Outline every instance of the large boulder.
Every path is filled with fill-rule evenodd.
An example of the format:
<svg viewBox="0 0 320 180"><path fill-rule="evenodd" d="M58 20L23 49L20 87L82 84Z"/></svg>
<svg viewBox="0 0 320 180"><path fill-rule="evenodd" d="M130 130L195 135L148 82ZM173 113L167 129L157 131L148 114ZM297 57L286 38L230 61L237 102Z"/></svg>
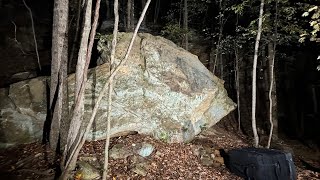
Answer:
<svg viewBox="0 0 320 180"><path fill-rule="evenodd" d="M46 83L48 78L44 77L39 77L34 79L23 81L13 84L8 88L4 88L0 89L0 148L5 148L13 145L27 143L36 141L41 139L43 132L43 128L44 122L46 118L47 109L46 92Z"/></svg>
<svg viewBox="0 0 320 180"><path fill-rule="evenodd" d="M167 142L186 142L192 140L194 136L201 132L201 129L212 126L234 109L235 105L228 96L221 80L214 76L203 66L196 56L178 47L172 42L160 37L157 37L143 33L138 35L135 41L127 63L123 66L115 77L112 99L111 128L111 135L115 135L135 131L139 133L148 134ZM0 103L9 105L5 100L12 104L4 112L1 107L0 125L0 134L8 134L5 127L9 124L15 123L11 132L22 133L21 128L28 129L28 133L21 134L27 137L24 143L41 138L42 126L37 126L45 121L46 103L46 97L45 78L37 78L11 85L8 95L0 98ZM108 58L110 53L109 37L102 37L103 39L98 43L101 56L106 63L90 70L85 93L85 114L83 126L86 125L91 115L94 104L109 74L109 62ZM102 100L91 132L87 139L94 140L106 138L106 128L107 130L106 115L108 103L107 93ZM119 64L125 55L132 34L120 33L116 51L116 64ZM68 76L69 88L69 107L73 105L75 74ZM10 139L2 138L0 144L21 143L18 139ZM26 128L21 124L26 124L26 122L31 123L33 128ZM14 115L3 115L10 110ZM35 97L34 90L38 91ZM40 128L35 131L35 127ZM19 117L17 115L29 118Z"/></svg>

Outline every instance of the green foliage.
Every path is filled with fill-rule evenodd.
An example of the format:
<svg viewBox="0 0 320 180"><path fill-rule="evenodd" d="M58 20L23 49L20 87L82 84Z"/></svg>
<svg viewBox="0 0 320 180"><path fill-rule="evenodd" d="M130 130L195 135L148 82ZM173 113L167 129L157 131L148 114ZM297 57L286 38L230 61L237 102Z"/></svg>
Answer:
<svg viewBox="0 0 320 180"><path fill-rule="evenodd" d="M180 44L184 36L187 32L176 23L170 23L166 25L161 32L161 35L165 37L178 44Z"/></svg>
<svg viewBox="0 0 320 180"><path fill-rule="evenodd" d="M245 8L250 7L250 3L249 5L250 0L245 0L243 1L239 4L232 5L230 9L236 14L241 15L245 14L244 13Z"/></svg>
<svg viewBox="0 0 320 180"><path fill-rule="evenodd" d="M312 28L312 31L310 32L304 31L300 36L299 42L304 42L307 37L309 37L310 41L313 41L320 42L320 39L317 35L320 30L320 7L318 6L314 6L307 9L309 10L305 12L301 15L304 17L310 17L311 21L310 19L309 23Z"/></svg>

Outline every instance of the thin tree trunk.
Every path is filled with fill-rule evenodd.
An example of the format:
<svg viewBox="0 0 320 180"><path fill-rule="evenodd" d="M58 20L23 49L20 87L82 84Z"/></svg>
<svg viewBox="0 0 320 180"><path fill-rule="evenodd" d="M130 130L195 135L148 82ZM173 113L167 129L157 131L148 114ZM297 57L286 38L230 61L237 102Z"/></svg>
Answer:
<svg viewBox="0 0 320 180"><path fill-rule="evenodd" d="M135 26L135 3L134 2L136 1L132 0L131 3L131 15L130 13L131 17L131 21L130 25L131 23L130 31L134 31L133 30Z"/></svg>
<svg viewBox="0 0 320 180"><path fill-rule="evenodd" d="M62 116L65 115L64 111L68 111L68 109L63 109L64 104L64 100L67 98L64 93L67 85L66 77L67 75L67 69L66 71L68 56L68 40L67 36L68 32L68 10L69 5L68 0L55 0L53 14L54 14L53 19L52 45L52 64L51 69L50 102L50 109L53 110L53 116L51 122L51 127L49 140L51 149L57 150L59 141L60 131L61 126L60 125L62 118L68 118ZM56 97L56 101L54 102L55 97Z"/></svg>
<svg viewBox="0 0 320 180"><path fill-rule="evenodd" d="M183 24L183 19L181 19L185 16L183 16L184 10L184 2L183 4L184 0L180 0L179 12L178 27L181 28L181 24ZM183 43L184 39L183 39L181 43L182 46L184 42Z"/></svg>
<svg viewBox="0 0 320 180"><path fill-rule="evenodd" d="M183 15L184 22L183 24L185 33L185 37L184 41L185 49L188 50L188 5L187 1L189 0L184 0L184 17Z"/></svg>
<svg viewBox="0 0 320 180"><path fill-rule="evenodd" d="M112 18L111 17L111 8L110 1L108 0L106 0L106 12L107 10L106 15L106 19Z"/></svg>
<svg viewBox="0 0 320 180"><path fill-rule="evenodd" d="M131 19L132 15L131 17L132 9L132 0L127 0L127 31L128 33L131 29L131 25L132 27L131 23Z"/></svg>
<svg viewBox="0 0 320 180"><path fill-rule="evenodd" d="M73 40L72 44L72 48L70 54L69 62L68 66L68 70L70 73L72 68L73 58L74 56L77 43L77 41L79 34L80 29L79 28L80 24L81 10L81 5L82 0L79 0L78 3L77 15L76 24L75 34Z"/></svg>
<svg viewBox="0 0 320 180"><path fill-rule="evenodd" d="M222 37L223 29L224 25L222 17L222 0L219 0L219 35L217 44L216 48L216 52L214 61L213 66L213 74L215 74L216 67L220 60L221 62L222 60L223 59L219 59L220 55L220 49ZM223 72L220 72L220 76L222 73ZM224 67L219 67L222 68Z"/></svg>
<svg viewBox="0 0 320 180"><path fill-rule="evenodd" d="M154 18L153 23L156 24L157 22L160 10L160 4L161 0L156 0L156 2L154 14Z"/></svg>
<svg viewBox="0 0 320 180"><path fill-rule="evenodd" d="M91 27L91 18L92 4L92 0L87 0L85 9L85 13L83 17L84 18L83 22L84 24L78 56L78 60L76 70L76 77L74 97L74 107L71 118L68 134L67 142L66 146L64 150L63 156L61 161L62 171L61 179L67 179L70 172L72 168L69 167L75 167L76 161L73 161L68 164L70 157L70 152L73 150L75 141L76 141L81 125L83 117L84 103L84 90L83 83L86 82L86 76L87 72L86 65L88 44L88 40Z"/></svg>
<svg viewBox="0 0 320 180"><path fill-rule="evenodd" d="M130 43L126 54L124 58L117 67L116 67L107 80L100 93L98 97L95 105L92 111L92 114L85 131L79 134L79 137L75 143L75 145L70 154L69 159L66 163L66 170L67 172L73 169L80 151L85 141L86 136L87 136L91 129L93 121L94 121L98 108L103 97L106 91L109 86L110 80L114 78L114 77L123 65L127 62L129 54L132 48L134 40L137 34L139 28L147 10L151 0L148 0L139 20ZM84 84L83 86L80 88L84 88ZM65 174L65 178L67 177Z"/></svg>
<svg viewBox="0 0 320 180"><path fill-rule="evenodd" d="M254 146L257 147L259 146L259 137L257 132L256 119L256 80L257 72L256 74L258 56L259 46L262 30L263 12L264 4L264 0L261 0L260 9L258 26L258 30L255 44L254 57L253 65L252 86L252 127L254 138Z"/></svg>
<svg viewBox="0 0 320 180"><path fill-rule="evenodd" d="M269 100L269 116L270 128L269 137L268 141L267 148L270 148L272 136L277 136L277 123L278 125L276 111L277 106L276 99L276 86L274 74L274 69L275 55L273 42L272 44L270 41L269 46L269 51L272 51L268 54L273 56L269 59L270 78Z"/></svg>
<svg viewBox="0 0 320 180"><path fill-rule="evenodd" d="M117 40L118 27L119 21L118 4L118 0L115 0L114 5L114 10L115 20L113 34L112 46L111 50L110 63L110 80L108 96L108 102L107 121L107 136L105 146L104 167L103 171L103 175L102 179L105 180L107 179L108 165L108 157L109 153L108 153L110 141L110 135L111 111L112 98L113 84L113 78L111 78L111 73L113 68L113 64L115 55Z"/></svg>
<svg viewBox="0 0 320 180"><path fill-rule="evenodd" d="M91 26L91 18L92 4L92 0L87 0L85 12L83 19L84 25L79 50L77 63L76 70L75 83L74 102L74 106L78 106L75 104L77 103L77 99L79 99L79 108L74 108L74 111L71 118L70 126L68 134L67 149L68 153L70 149L75 140L76 140L79 129L80 129L83 118L84 108L84 97L80 95L81 91L81 87L83 80L84 76L86 76L85 69L86 60L87 54L88 42Z"/></svg>
<svg viewBox="0 0 320 180"><path fill-rule="evenodd" d="M146 18L144 18L142 22L141 27L146 28ZM141 4L142 8L145 6L146 0L141 0Z"/></svg>
<svg viewBox="0 0 320 180"><path fill-rule="evenodd" d="M276 84L276 80L274 71L275 59L276 51L277 35L278 11L278 1L276 1L276 6L275 23L275 35L272 36L272 39L268 46L269 56L270 83L269 96L269 115L270 129L268 141L267 146L267 148L270 148L272 137L273 136L278 139L278 126L277 107L277 99Z"/></svg>
<svg viewBox="0 0 320 180"><path fill-rule="evenodd" d="M33 33L35 48L37 59L39 69L41 72L41 66L39 56L37 42L36 36L34 23L33 18L32 11L26 3L25 0L22 0L26 8L28 9L31 21L31 24Z"/></svg>
<svg viewBox="0 0 320 180"><path fill-rule="evenodd" d="M237 37L235 41L234 40L235 56L235 77L236 85L237 103L238 121L238 130L240 133L241 129L241 109L240 103L241 105L240 98L240 67L239 62L240 64L239 53L237 43ZM237 14L236 23L236 28L238 28L238 16ZM236 38L238 35L236 31L236 33Z"/></svg>
<svg viewBox="0 0 320 180"><path fill-rule="evenodd" d="M237 102L238 121L238 130L241 131L241 118L240 101L240 78L239 74L240 70L239 63L238 49L237 47L236 40L234 44L235 48L235 76L236 86Z"/></svg>

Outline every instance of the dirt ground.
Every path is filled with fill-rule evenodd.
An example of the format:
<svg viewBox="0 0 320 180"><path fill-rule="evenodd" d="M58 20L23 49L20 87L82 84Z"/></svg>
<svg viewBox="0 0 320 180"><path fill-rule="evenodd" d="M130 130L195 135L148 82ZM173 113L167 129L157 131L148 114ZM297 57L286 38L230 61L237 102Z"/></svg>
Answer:
<svg viewBox="0 0 320 180"><path fill-rule="evenodd" d="M109 158L109 179L117 180L124 179L215 179L228 180L232 179L236 180L241 178L234 175L222 164L204 165L201 161L201 157L195 151L198 147L202 147L212 149L212 151L221 150L227 151L234 148L250 146L247 137L239 133L235 130L228 130L219 123L219 124L205 131L196 137L192 142L185 144L168 144L161 141L155 140L149 136L137 134L114 138L111 140L110 149L116 144L122 143L125 146L131 146L138 143L145 142L153 145L155 148L151 155L144 159L149 165L144 176L138 173L132 171L134 161L133 156L129 156L125 158L115 159ZM45 145L35 141L35 143L21 145L17 147L5 150L0 152L0 179L25 179L41 179L45 180L54 179L56 171L57 163L59 157L55 157L54 153ZM320 162L316 159L317 155L315 150L311 150L304 146L286 144L284 145L292 148L293 154L298 176L298 179L320 179L320 173L310 170L310 167L319 168ZM80 157L94 157L100 166L100 172L103 166L103 157L104 141L97 141L93 142L87 142L82 149ZM78 176L73 179L81 179Z"/></svg>

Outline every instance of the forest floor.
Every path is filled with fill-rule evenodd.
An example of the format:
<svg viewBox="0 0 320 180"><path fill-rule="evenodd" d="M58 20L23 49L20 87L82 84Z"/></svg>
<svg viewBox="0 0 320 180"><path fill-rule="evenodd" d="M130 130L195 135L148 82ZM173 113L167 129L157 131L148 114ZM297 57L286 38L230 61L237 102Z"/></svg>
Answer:
<svg viewBox="0 0 320 180"><path fill-rule="evenodd" d="M117 144L122 144L123 148L132 146L141 143L148 143L152 145L154 149L151 155L145 158L137 158L133 155L129 155L124 158L116 158L118 159L109 158L109 179L115 180L126 179L217 179L234 180L241 179L230 172L220 160L209 164L203 159L204 155L200 153L202 148L208 151L212 151L212 155L218 150L227 151L231 149L249 146L249 138L236 131L236 130L225 128L221 122L216 125L203 132L195 138L192 142L184 144L180 143L168 144L145 135L135 134L111 139L110 149ZM36 143L27 144L1 151L0 152L0 179L4 179L8 180L13 179L41 179L45 180L54 179L58 158L55 157L53 152L46 146L36 141ZM290 140L289 144L283 144L283 146L290 147L292 151L298 175L298 179L320 179L320 173L314 171L309 167L320 168L319 155L319 151L314 150ZM96 141L94 142L87 142L82 149L79 159L90 158L95 162L97 168L100 173L103 166L104 152L104 141ZM141 164L148 164L137 170L137 160ZM75 174L73 179L83 179L79 175Z"/></svg>

